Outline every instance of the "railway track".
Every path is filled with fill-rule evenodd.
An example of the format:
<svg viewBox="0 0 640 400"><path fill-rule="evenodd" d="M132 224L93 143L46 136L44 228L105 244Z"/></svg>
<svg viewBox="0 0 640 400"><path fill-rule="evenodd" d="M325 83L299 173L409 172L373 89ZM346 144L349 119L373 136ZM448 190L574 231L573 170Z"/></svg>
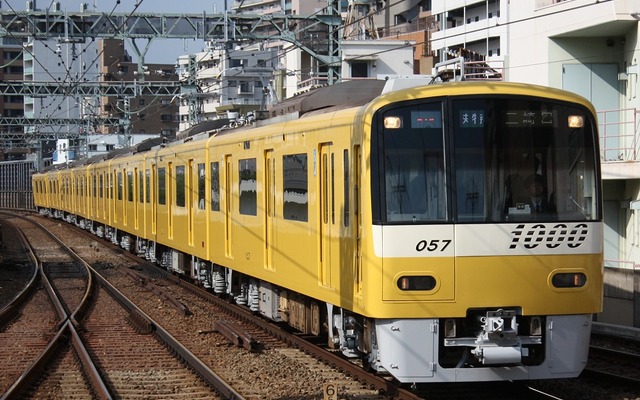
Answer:
<svg viewBox="0 0 640 400"><path fill-rule="evenodd" d="M20 244L31 263L35 266L33 276L24 288L2 311L4 323L0 334L2 357L3 378L0 388L4 393L2 399L16 398L32 391L37 387L31 383L48 367L56 365L54 369L73 364L64 354L72 343L77 352L82 353L84 349L75 330L68 320L68 314L45 273L41 257L17 226L14 219L11 223L16 229L16 236L20 238ZM79 396L91 396L92 392L87 384L74 387ZM50 262L65 263L71 259L67 255L60 255L56 257L49 257ZM96 388L99 392L100 379L94 373ZM61 292L66 295L69 290L63 286ZM46 385L42 385L46 393L54 393L46 389ZM79 375L80 370L75 366L75 374ZM89 372L88 379L92 379ZM83 359L81 353L79 359Z"/></svg>
<svg viewBox="0 0 640 400"><path fill-rule="evenodd" d="M24 361L15 370L22 373L9 388L5 388L3 398L55 396L70 392L78 397L121 398L164 396L175 398L244 398L204 365L154 321L150 319L71 251L49 233L48 238L38 237L38 247L49 250L43 257L53 257L52 248L66 249L68 255L43 264L36 248L35 257L40 266L43 286L53 303L57 318L50 318L59 329L51 339L46 335L40 334L39 347L15 335L4 340L16 348L29 347L39 354L34 360L34 353L23 357L18 353L9 353L4 359L18 358ZM22 312L29 318L20 318L8 330L14 332L22 325L28 331L33 329L32 319L43 320L38 306ZM73 263L67 263L65 257L73 258ZM32 230L30 236L36 236Z"/></svg>
<svg viewBox="0 0 640 400"><path fill-rule="evenodd" d="M2 269L4 274L16 272L15 264L30 265L22 269L28 269L29 273L20 272L15 283L7 274L2 286L12 286L13 290L3 291L3 303L0 312L0 357L2 361L2 373L0 373L0 392L5 393L11 386L46 347L53 336L58 319L45 291L41 290L39 270L35 268L37 261L24 236L3 214L2 226L3 238L3 248L10 248L10 252L4 254Z"/></svg>
<svg viewBox="0 0 640 400"><path fill-rule="evenodd" d="M590 352L589 363L583 372L582 376L589 379L596 379L603 382L626 387L633 390L640 394L640 371L637 366L640 365L640 352L624 351L611 348L591 345Z"/></svg>

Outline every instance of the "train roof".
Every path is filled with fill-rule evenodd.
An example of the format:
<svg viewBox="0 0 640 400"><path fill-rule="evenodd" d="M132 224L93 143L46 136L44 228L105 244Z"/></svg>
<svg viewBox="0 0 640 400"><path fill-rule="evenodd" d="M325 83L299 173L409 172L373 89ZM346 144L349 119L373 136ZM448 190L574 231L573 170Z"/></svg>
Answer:
<svg viewBox="0 0 640 400"><path fill-rule="evenodd" d="M231 121L227 118L222 118L220 119L208 120L195 125L191 127L176 134L176 140L186 139L187 138L204 132L221 129Z"/></svg>
<svg viewBox="0 0 640 400"><path fill-rule="evenodd" d="M270 107L268 116L273 117L295 113L297 117L315 115L338 110L360 106L365 104L384 93L405 88L426 85L431 82L432 76L419 76L401 77L386 76L379 79L364 79L347 81L328 86L320 87L285 100Z"/></svg>

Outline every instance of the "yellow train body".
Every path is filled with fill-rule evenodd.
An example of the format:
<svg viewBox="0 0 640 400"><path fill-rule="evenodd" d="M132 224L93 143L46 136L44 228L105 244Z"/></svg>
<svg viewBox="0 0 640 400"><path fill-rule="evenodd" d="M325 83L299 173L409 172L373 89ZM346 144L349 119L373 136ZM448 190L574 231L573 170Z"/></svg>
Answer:
<svg viewBox="0 0 640 400"><path fill-rule="evenodd" d="M602 310L602 227L597 158L597 134L593 107L584 99L562 91L526 85L499 83L461 83L425 86L388 93L360 106L270 125L218 132L203 139L169 144L146 151L69 168L60 168L33 175L36 206L48 213L83 225L138 253L250 304L259 295L255 308L270 318L287 321L299 329L327 335L331 344L404 382L427 382L545 378L577 375L583 366L591 314ZM570 187L571 193L556 194L567 217L534 222L532 210L522 203L509 207L489 201L491 196L512 196L501 184L508 174L497 167L489 176L491 165L508 158L511 173L526 156L534 167L553 176L555 190ZM408 190L407 179L424 172L433 174L424 180L429 201L440 205L421 214L436 216L422 224L416 216L402 223L390 209ZM526 136L531 144L527 152L519 145L503 150L485 139L483 156L466 145L476 139L455 141L467 134L463 115L476 115L483 120L468 127L489 137L490 121L503 121L515 139ZM582 155L574 155L558 138L536 145L532 130L550 136L551 128L567 122L559 116L568 106L584 118L581 133ZM436 132L433 141L443 149L425 144L423 168L397 172L394 168L414 161L412 145L390 152L395 142L418 132ZM530 105L528 118L515 121L501 108L512 98ZM570 332L580 326L576 340L558 340L560 326ZM557 167L569 153L584 166ZM501 157L487 157L491 145L504 153ZM487 321L505 325L490 332ZM507 332L510 340L493 338L498 332ZM527 324L526 335L512 332ZM448 360L473 356L474 362ZM592 186L574 187L587 178ZM469 335L475 322L484 327ZM568 359L564 368L557 359ZM485 189L469 189L473 183ZM499 137L500 128L490 134Z"/></svg>

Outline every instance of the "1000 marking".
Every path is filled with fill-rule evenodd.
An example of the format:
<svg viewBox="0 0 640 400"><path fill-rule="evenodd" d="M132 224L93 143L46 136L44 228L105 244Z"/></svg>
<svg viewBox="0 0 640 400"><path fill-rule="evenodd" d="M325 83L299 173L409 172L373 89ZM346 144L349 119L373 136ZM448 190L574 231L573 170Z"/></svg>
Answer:
<svg viewBox="0 0 640 400"><path fill-rule="evenodd" d="M453 240L447 239L438 240L440 239L434 239L429 241L427 240L422 240L417 243L416 247L416 251L421 252L425 250L431 252L440 251L444 251Z"/></svg>

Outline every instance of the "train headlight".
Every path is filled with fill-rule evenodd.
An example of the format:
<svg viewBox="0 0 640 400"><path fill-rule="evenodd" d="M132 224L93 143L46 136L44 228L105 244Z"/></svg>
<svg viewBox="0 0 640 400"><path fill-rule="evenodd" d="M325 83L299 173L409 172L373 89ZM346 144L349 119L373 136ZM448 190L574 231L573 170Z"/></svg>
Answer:
<svg viewBox="0 0 640 400"><path fill-rule="evenodd" d="M387 129L400 129L402 126L402 120L400 117L394 116L388 116L384 118L384 127Z"/></svg>
<svg viewBox="0 0 640 400"><path fill-rule="evenodd" d="M585 274L580 272L570 272L566 273L558 273L553 276L551 281L554 287L559 288L575 288L584 287L587 281L587 278Z"/></svg>
<svg viewBox="0 0 640 400"><path fill-rule="evenodd" d="M397 281L398 288L404 291L426 291L433 290L436 286L436 279L432 276L401 276Z"/></svg>
<svg viewBox="0 0 640 400"><path fill-rule="evenodd" d="M584 116L580 115L569 115L568 118L568 127L571 128L582 128L584 125Z"/></svg>

